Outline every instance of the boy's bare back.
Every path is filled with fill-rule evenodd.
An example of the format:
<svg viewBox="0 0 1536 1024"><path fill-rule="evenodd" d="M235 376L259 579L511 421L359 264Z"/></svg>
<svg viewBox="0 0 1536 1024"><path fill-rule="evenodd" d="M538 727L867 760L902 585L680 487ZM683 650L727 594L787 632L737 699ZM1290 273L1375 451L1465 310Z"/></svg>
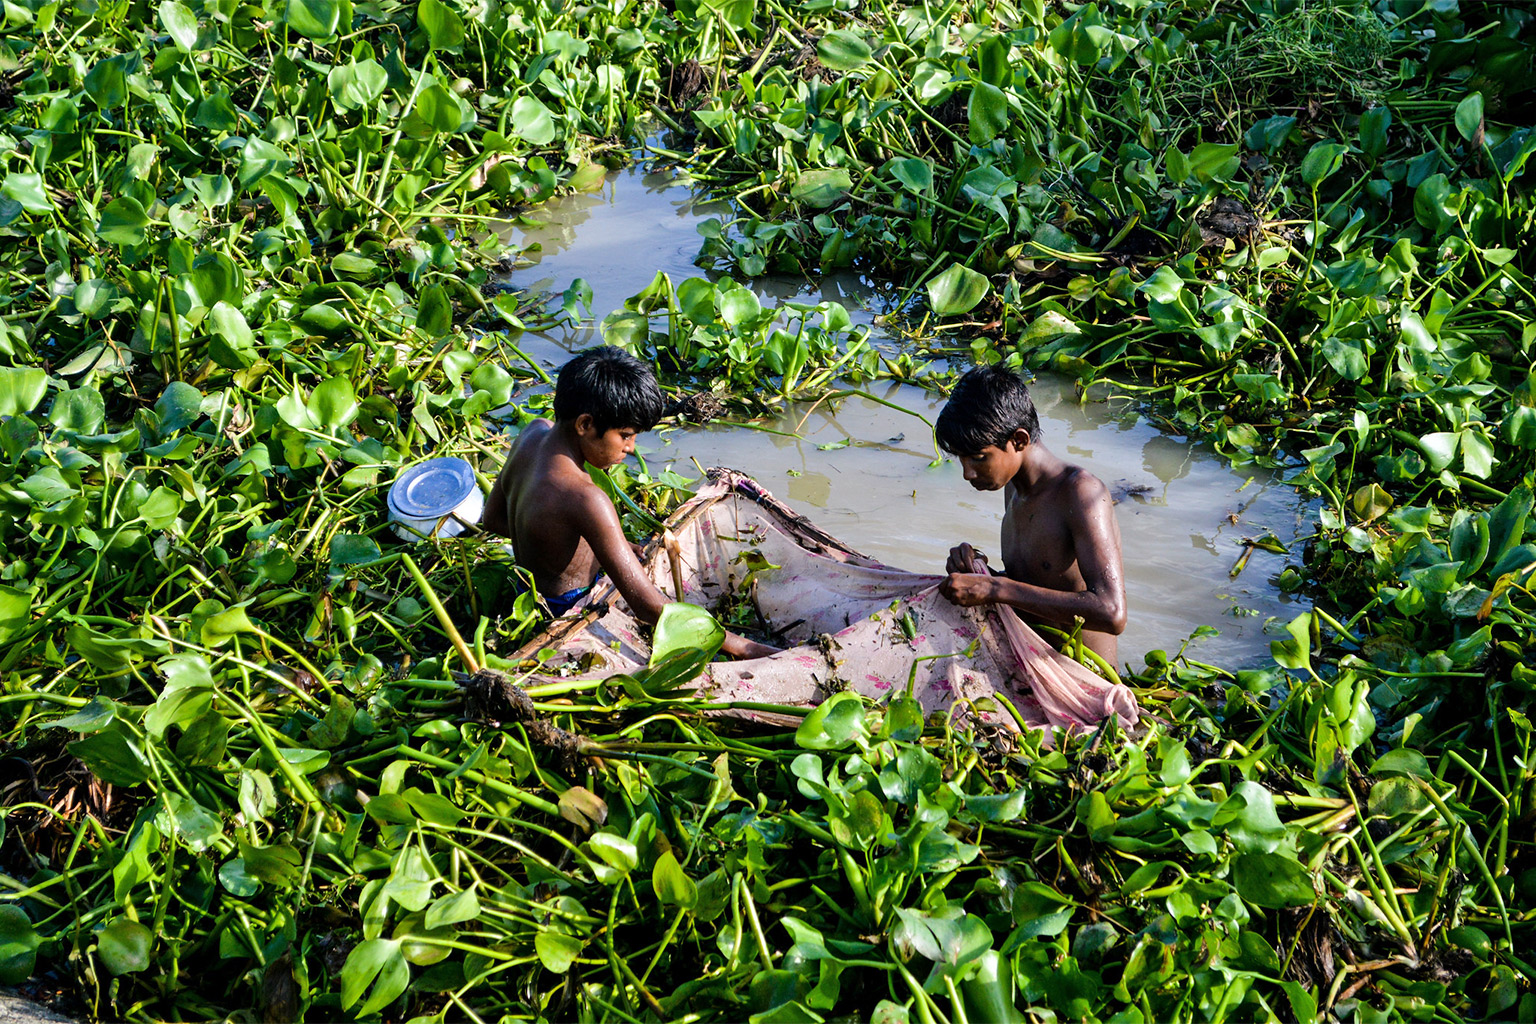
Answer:
<svg viewBox="0 0 1536 1024"><path fill-rule="evenodd" d="M518 563L529 570L540 593L547 596L563 595L589 587L604 568L627 599L643 608L656 603L654 589L626 535L611 500L592 480L583 463L591 460L605 468L616 463L634 449L635 428L614 429L595 435L590 452L574 454L570 439L548 420L539 419L525 427L512 448L488 498L483 525L487 530L512 537Z"/></svg>
<svg viewBox="0 0 1536 1024"><path fill-rule="evenodd" d="M597 573L597 559L583 535L576 510L591 503L592 494L607 501L585 470L553 443L557 438L551 422L542 418L525 427L513 445L489 495L484 524L488 530L511 537L520 564L531 571L540 593L557 594L588 585Z"/></svg>

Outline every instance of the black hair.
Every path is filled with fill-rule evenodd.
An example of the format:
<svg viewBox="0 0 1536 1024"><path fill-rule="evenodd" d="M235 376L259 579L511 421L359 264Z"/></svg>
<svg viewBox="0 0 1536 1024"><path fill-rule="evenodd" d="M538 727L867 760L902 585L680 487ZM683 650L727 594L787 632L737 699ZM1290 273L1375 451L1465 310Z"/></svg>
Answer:
<svg viewBox="0 0 1536 1024"><path fill-rule="evenodd" d="M952 455L973 456L990 446L1003 447L1018 429L1026 430L1032 444L1039 436L1039 420L1037 411L1023 379L1000 364L973 368L961 378L937 420L936 435L939 445Z"/></svg>
<svg viewBox="0 0 1536 1024"><path fill-rule="evenodd" d="M572 422L583 413L590 414L598 431L631 427L649 431L663 415L665 402L651 366L613 345L586 349L563 366L558 373L553 405L556 421Z"/></svg>

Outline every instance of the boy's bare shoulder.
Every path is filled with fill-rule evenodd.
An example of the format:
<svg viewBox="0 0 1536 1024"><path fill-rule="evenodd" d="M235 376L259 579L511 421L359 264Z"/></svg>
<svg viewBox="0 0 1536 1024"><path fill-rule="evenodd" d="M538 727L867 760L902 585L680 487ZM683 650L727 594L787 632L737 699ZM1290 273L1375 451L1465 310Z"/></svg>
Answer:
<svg viewBox="0 0 1536 1024"><path fill-rule="evenodd" d="M543 418L536 418L523 426L512 441L511 451L515 452L522 448L535 444L552 430L554 425L550 420Z"/></svg>
<svg viewBox="0 0 1536 1024"><path fill-rule="evenodd" d="M547 460L538 473L537 501L550 514L568 515L586 523L595 517L604 518L617 515L610 498L591 478L585 470L566 457Z"/></svg>
<svg viewBox="0 0 1536 1024"><path fill-rule="evenodd" d="M555 450L551 443L554 424L546 419L536 419L524 427L514 442L502 472L518 480L517 488L544 507L552 506L585 508L611 504L607 496L591 479L586 470L567 455Z"/></svg>
<svg viewBox="0 0 1536 1024"><path fill-rule="evenodd" d="M573 503L579 504L581 510L587 513L600 512L610 512L616 517L617 513L613 503L607 494L583 471L578 470L569 484L566 492Z"/></svg>
<svg viewBox="0 0 1536 1024"><path fill-rule="evenodd" d="M541 439L546 436L552 425L548 420L535 419L521 428L510 440L505 458L498 475L498 480L506 480L526 473L532 468L529 464L538 458L538 450Z"/></svg>
<svg viewBox="0 0 1536 1024"><path fill-rule="evenodd" d="M1111 502L1111 496L1107 486L1094 474L1079 466L1071 465L1063 475L1060 485L1063 493L1075 505L1086 509L1103 502Z"/></svg>

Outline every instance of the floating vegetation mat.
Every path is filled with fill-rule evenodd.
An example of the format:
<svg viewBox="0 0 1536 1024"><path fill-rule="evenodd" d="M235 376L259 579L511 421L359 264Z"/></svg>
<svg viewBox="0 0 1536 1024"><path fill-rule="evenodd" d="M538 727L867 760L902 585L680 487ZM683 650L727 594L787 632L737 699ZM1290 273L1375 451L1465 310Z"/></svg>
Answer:
<svg viewBox="0 0 1536 1024"><path fill-rule="evenodd" d="M1536 413L1531 239L1533 14L1525 5L1450 0L894 3L674 0L637 3L5 0L0 23L0 977L86 1020L1040 1021L1536 1019L1531 795ZM588 673L518 688L540 659L510 660L541 620L502 549L477 538L404 547L388 529L383 491L402 467L447 454L494 471L507 429L547 409L549 370L518 346L525 328L587 320L656 364L688 419L755 415L787 400L834 401L873 377L942 386L965 359L1056 369L1248 464L1276 467L1321 499L1317 529L1278 582L1312 597L1314 610L1276 628L1271 664L1235 673L1170 644L1129 675L1150 729L1009 738L842 693L818 708L766 708L795 728L718 719L679 689L709 647L614 679ZM593 310L585 281L551 297L497 290L508 259L491 228L564 191L596 188L660 124L658 146L734 212L703 223L699 260L715 279L657 280L618 311ZM836 302L764 307L746 278L843 266L888 283L910 348L877 346ZM689 480L622 469L605 478L637 540L684 497Z"/></svg>

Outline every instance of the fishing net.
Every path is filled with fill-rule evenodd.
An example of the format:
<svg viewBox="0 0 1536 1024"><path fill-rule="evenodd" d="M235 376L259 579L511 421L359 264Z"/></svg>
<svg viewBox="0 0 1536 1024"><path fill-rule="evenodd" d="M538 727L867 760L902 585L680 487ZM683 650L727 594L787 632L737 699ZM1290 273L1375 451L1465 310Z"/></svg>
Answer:
<svg viewBox="0 0 1536 1024"><path fill-rule="evenodd" d="M708 608L725 618L749 601L762 632L785 651L767 658L711 663L694 685L711 702L813 706L837 691L851 689L879 701L909 688L927 715L939 710L972 716L988 725L1012 725L1012 718L988 697L1005 693L1031 728L1091 729L1113 714L1129 729L1140 717L1135 697L1126 686L1105 680L1051 647L1010 609L997 606L961 608L937 591L943 577L898 570L853 551L772 497L752 479L735 471L714 469L706 486L667 521L672 542L658 542L645 562L656 585L670 597ZM645 631L610 583L601 585L519 654L555 649L540 671L631 673L647 664L650 652Z"/></svg>

